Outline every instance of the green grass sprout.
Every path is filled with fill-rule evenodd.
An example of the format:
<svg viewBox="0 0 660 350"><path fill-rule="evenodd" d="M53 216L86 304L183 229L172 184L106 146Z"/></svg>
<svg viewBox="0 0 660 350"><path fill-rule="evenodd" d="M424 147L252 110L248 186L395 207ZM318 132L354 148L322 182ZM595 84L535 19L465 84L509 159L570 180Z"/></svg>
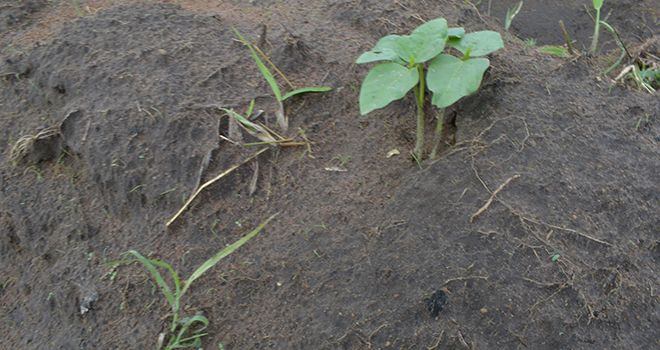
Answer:
<svg viewBox="0 0 660 350"><path fill-rule="evenodd" d="M240 239L222 249L196 269L182 285L180 276L170 264L160 260L147 258L135 250L130 250L125 254L133 256L126 263L139 262L149 272L171 309L171 323L169 329L169 335L166 350L185 348L201 348L201 337L208 335L203 331L209 326L209 320L201 314L188 317L181 317L181 299L190 288L193 283L224 258L231 254L257 235L278 214L274 214ZM173 284L168 284L159 270L166 270Z"/></svg>
<svg viewBox="0 0 660 350"><path fill-rule="evenodd" d="M326 86L318 86L297 88L283 94L279 86L275 77L261 58L262 56L283 79L293 87L286 77L266 56L263 52L246 40L236 28L233 28L235 34L239 41L245 45L249 50L254 61L262 75L269 85L278 104L278 109L276 112L276 116L279 127L285 133L288 129L288 119L285 114L283 102L288 99L294 96L306 93L318 93L330 91L333 88Z"/></svg>

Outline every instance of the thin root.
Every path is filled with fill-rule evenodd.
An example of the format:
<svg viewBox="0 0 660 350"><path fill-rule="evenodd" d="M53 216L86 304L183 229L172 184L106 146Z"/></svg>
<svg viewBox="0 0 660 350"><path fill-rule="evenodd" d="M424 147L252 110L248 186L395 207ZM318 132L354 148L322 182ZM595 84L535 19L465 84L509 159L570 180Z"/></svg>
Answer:
<svg viewBox="0 0 660 350"><path fill-rule="evenodd" d="M231 166L231 167L217 176L201 185L191 196L184 204L174 216L166 223L166 226L170 226L188 207L197 196L207 187L211 185L235 170L241 166L247 163L251 160L255 158L268 149L269 148L263 148L236 165Z"/></svg>

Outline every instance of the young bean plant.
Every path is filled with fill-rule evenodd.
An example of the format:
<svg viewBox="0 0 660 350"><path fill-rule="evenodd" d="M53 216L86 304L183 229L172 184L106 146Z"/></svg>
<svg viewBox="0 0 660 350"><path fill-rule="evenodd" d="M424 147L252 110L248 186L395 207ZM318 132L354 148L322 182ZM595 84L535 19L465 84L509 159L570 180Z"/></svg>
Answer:
<svg viewBox="0 0 660 350"><path fill-rule="evenodd" d="M433 94L431 100L432 104L441 109L436 128L436 145L430 157L435 158L444 119L444 109L462 98L476 92L490 63L488 59L483 57L503 47L503 42L499 33L491 31L481 31L466 34L464 28L448 28L446 19L438 18L421 25L409 35L389 35L380 39L373 49L362 54L357 60L358 64L382 62L372 68L363 81L359 97L360 111L362 115L384 107L394 101L402 98L411 90L415 93L417 108L417 120L416 143L412 156L419 161L423 158L425 119L424 108L427 87ZM463 56L459 57L443 53L446 46L456 49Z"/></svg>

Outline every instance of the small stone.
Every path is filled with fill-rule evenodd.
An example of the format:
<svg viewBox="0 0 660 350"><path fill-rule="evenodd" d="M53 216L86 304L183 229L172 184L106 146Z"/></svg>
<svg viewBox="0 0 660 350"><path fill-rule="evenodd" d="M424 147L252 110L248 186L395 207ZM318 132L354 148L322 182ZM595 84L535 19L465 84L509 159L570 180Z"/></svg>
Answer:
<svg viewBox="0 0 660 350"><path fill-rule="evenodd" d="M488 309L484 307L480 309L480 313L483 315L486 315L484 314L488 313Z"/></svg>
<svg viewBox="0 0 660 350"><path fill-rule="evenodd" d="M167 51L163 49L158 49L157 51L160 55L164 55L163 56L167 54Z"/></svg>

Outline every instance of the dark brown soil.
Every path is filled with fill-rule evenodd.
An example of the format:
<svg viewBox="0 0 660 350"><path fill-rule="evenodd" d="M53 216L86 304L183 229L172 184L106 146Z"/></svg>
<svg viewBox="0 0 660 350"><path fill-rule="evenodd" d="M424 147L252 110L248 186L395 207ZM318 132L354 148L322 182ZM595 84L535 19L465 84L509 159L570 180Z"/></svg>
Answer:
<svg viewBox="0 0 660 350"><path fill-rule="evenodd" d="M185 0L172 4L127 1L58 3L47 1L0 5L2 56L0 67L0 324L1 349L150 349L167 326L168 306L145 271L136 265L111 267L129 248L170 262L185 276L225 245L237 239L274 212L281 213L263 232L196 282L185 299L185 314L203 313L212 322L203 343L209 349L306 349L648 349L660 346L659 263L660 215L660 104L655 96L597 78L604 67L585 57L570 61L547 57L525 46L513 34L555 44L543 23L526 17L536 11L553 24L560 19L541 2L527 1L510 34L504 34L507 47L491 57L492 67L479 93L458 103L449 113L457 118L439 161L415 165L406 155L414 143L414 101L410 98L366 117L358 117L357 92L368 67L354 65L354 59L385 33L404 33L425 20L441 16L470 30L501 29L499 12L508 2L493 2L491 19L482 8L463 1L224 1ZM252 98L271 117L274 107L267 88L244 47L233 39L232 25L261 46L297 85L324 84L334 87L331 93L298 97L286 104L293 134L300 127L312 142L312 154L304 147L268 151L260 156L257 193L248 195L252 169L246 165L211 187L169 229L164 225L196 187L257 150L240 148L220 139L228 127L217 106L244 109ZM613 12L609 22L642 41L657 34L656 26L626 27L646 15L622 10L653 5L652 1L607 1ZM9 153L21 136L40 134L25 156L13 162ZM571 31L582 33L582 18L564 18ZM386 158L391 149L400 149L402 155ZM500 191L489 206L483 207L496 189ZM43 133L46 128L62 131L54 136ZM582 43L591 33L575 35Z"/></svg>
<svg viewBox="0 0 660 350"><path fill-rule="evenodd" d="M515 34L524 39L532 38L536 40L539 45L560 44L565 43L558 21L562 19L577 47L586 49L589 47L594 30L594 21L595 11L592 4L592 0L563 0L557 1L535 0L526 0L518 15L514 19L510 28ZM605 1L601 13L601 19L609 23L625 38L628 43L642 42L657 34L658 22L658 16L660 12L660 2L651 0L620 0L616 1ZM482 0L479 9L484 13L495 17L503 24L508 9L514 7L520 0L498 0L492 1ZM617 47L610 33L603 29L601 44L607 49Z"/></svg>

